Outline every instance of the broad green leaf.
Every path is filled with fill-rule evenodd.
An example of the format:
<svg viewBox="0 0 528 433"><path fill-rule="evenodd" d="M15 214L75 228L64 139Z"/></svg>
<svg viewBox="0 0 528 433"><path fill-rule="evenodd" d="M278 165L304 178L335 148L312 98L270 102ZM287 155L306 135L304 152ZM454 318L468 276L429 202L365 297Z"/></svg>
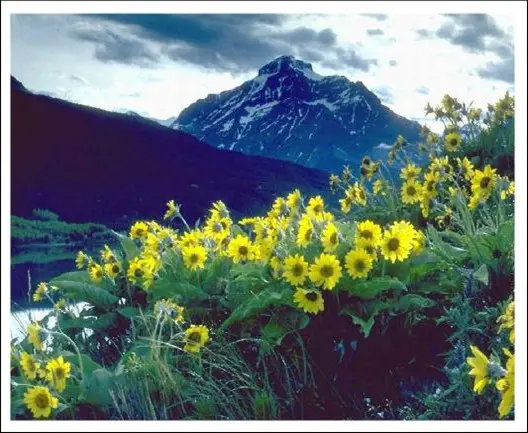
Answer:
<svg viewBox="0 0 528 433"><path fill-rule="evenodd" d="M406 294L400 298L395 302L393 307L395 311L402 312L406 312L411 310L418 309L428 308L433 306L437 303L430 299L420 295L416 294Z"/></svg>
<svg viewBox="0 0 528 433"><path fill-rule="evenodd" d="M450 244L442 239L441 234L429 223L427 227L427 232L431 240L431 249L439 255L449 263L456 262L460 262L464 260L468 255L468 251L464 249Z"/></svg>
<svg viewBox="0 0 528 433"><path fill-rule="evenodd" d="M106 329L112 327L117 317L116 313L107 313L101 315L97 317L72 317L63 313L58 316L58 324L61 329L83 328L90 329Z"/></svg>
<svg viewBox="0 0 528 433"><path fill-rule="evenodd" d="M83 369L84 374L91 374L95 370L100 369L103 367L84 354L81 354L81 358ZM70 351L64 351L60 354L63 356L64 360L80 368L79 358L77 354Z"/></svg>
<svg viewBox="0 0 528 433"><path fill-rule="evenodd" d="M62 290L65 297L76 301L89 303L99 308L107 309L118 302L119 298L108 291L100 287L87 283L77 281L65 280L55 280L50 283Z"/></svg>
<svg viewBox="0 0 528 433"><path fill-rule="evenodd" d="M310 319L308 315L297 309L286 311L279 310L262 329L261 334L261 349L264 353L268 353L270 349L278 345L280 345L284 337L290 333L303 329L310 323Z"/></svg>
<svg viewBox="0 0 528 433"><path fill-rule="evenodd" d="M355 314L351 311L346 306L340 310L340 314L344 315L348 315L352 320L354 324L360 326L361 331L364 335L366 339L369 335L375 322L375 317L377 313L371 316L367 320Z"/></svg>
<svg viewBox="0 0 528 433"><path fill-rule="evenodd" d="M80 397L81 401L98 406L108 406L112 401L110 394L110 389L112 388L114 375L106 369L101 368L95 370L90 374L86 375L84 380L82 383L82 389Z"/></svg>
<svg viewBox="0 0 528 433"><path fill-rule="evenodd" d="M272 305L288 305L293 307L293 292L291 288L276 283L272 283L267 288L253 296L233 311L229 318L221 325L220 329L225 329L234 323L251 317ZM248 291L252 288L248 287Z"/></svg>
<svg viewBox="0 0 528 433"><path fill-rule="evenodd" d="M89 275L87 271L84 270L80 271L76 271L64 273L50 280L49 283L51 285L57 285L54 283L61 281L71 281L84 283L88 283L88 284L92 282Z"/></svg>
<svg viewBox="0 0 528 433"><path fill-rule="evenodd" d="M127 236L113 231L113 233L119 240L122 248L124 252L127 259L130 260L139 255L139 249L135 242Z"/></svg>
<svg viewBox="0 0 528 433"><path fill-rule="evenodd" d="M488 267L484 264L482 264L477 271L474 272L473 277L477 280L483 283L483 284L488 285L489 279Z"/></svg>
<svg viewBox="0 0 528 433"><path fill-rule="evenodd" d="M391 289L398 291L407 291L406 287L402 282L395 278L387 277L383 277L379 278L364 281L348 280L348 284L342 287L351 295L364 299L372 299L384 292Z"/></svg>
<svg viewBox="0 0 528 433"><path fill-rule="evenodd" d="M135 317L140 315L140 311L139 308L131 307L123 307L125 308L118 309L118 313L127 318L131 319Z"/></svg>
<svg viewBox="0 0 528 433"><path fill-rule="evenodd" d="M181 298L178 300L184 304L188 302L205 300L210 297L201 288L187 282L177 282L171 276L166 276L155 281L149 290L155 299L172 299L176 297Z"/></svg>

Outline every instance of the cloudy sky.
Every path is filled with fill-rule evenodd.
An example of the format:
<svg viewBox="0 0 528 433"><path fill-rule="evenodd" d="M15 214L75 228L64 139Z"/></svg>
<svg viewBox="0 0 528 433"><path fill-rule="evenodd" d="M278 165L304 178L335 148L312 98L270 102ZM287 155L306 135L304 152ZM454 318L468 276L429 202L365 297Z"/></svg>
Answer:
<svg viewBox="0 0 528 433"><path fill-rule="evenodd" d="M508 90L514 94L514 19L513 15L457 14L409 15L358 14L262 15L255 14L193 15L25 15L11 15L11 73L29 89L88 105L116 111L130 110L153 118L164 119L174 116L197 99L232 88L255 76L259 68L279 55L291 54L312 64L315 72L324 75L343 75L352 81L360 80L394 111L409 118L423 121L423 108L428 101L435 106L446 92L481 107L496 100Z"/></svg>

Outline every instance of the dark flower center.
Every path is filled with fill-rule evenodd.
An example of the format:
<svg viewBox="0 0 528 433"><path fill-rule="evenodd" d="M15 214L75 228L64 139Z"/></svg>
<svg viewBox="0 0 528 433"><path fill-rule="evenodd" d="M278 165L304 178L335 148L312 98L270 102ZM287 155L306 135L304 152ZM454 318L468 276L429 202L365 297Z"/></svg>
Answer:
<svg viewBox="0 0 528 433"><path fill-rule="evenodd" d="M304 268L300 263L296 263L292 268L292 274L297 277L301 276L303 274Z"/></svg>
<svg viewBox="0 0 528 433"><path fill-rule="evenodd" d="M112 267L112 272L115 274L117 274L119 271L120 270L118 265L116 264L115 263Z"/></svg>
<svg viewBox="0 0 528 433"><path fill-rule="evenodd" d="M388 249L391 251L397 251L400 245L400 243L399 239L395 238L393 238L389 240L388 245Z"/></svg>
<svg viewBox="0 0 528 433"><path fill-rule="evenodd" d="M363 260L359 259L355 261L354 266L355 270L359 272L363 272L365 270L366 266L365 262Z"/></svg>
<svg viewBox="0 0 528 433"><path fill-rule="evenodd" d="M54 375L57 380L62 380L65 376L65 370L61 367L55 368Z"/></svg>
<svg viewBox="0 0 528 433"><path fill-rule="evenodd" d="M331 244L336 244L337 242L337 233L335 232L331 234L330 239L329 239Z"/></svg>
<svg viewBox="0 0 528 433"><path fill-rule="evenodd" d="M318 204L313 207L313 211L316 213L320 213L322 210L322 205Z"/></svg>
<svg viewBox="0 0 528 433"><path fill-rule="evenodd" d="M309 241L311 239L313 231L311 230L313 229L308 229L307 231L306 229L305 235L304 237L306 241Z"/></svg>
<svg viewBox="0 0 528 433"><path fill-rule="evenodd" d="M407 189L407 194L410 196L414 196L416 194L416 190L414 186L408 186Z"/></svg>
<svg viewBox="0 0 528 433"><path fill-rule="evenodd" d="M134 271L134 273L135 277L140 278L143 276L143 270L142 270L138 268Z"/></svg>
<svg viewBox="0 0 528 433"><path fill-rule="evenodd" d="M144 233L144 229L142 228L137 228L136 231L136 235L140 237L142 237Z"/></svg>
<svg viewBox="0 0 528 433"><path fill-rule="evenodd" d="M311 302L315 302L318 298L318 296L316 292L309 292L305 294L305 298L309 301Z"/></svg>
<svg viewBox="0 0 528 433"><path fill-rule="evenodd" d="M201 336L200 332L196 331L194 332L192 332L188 337L188 339L194 343L199 343L201 340Z"/></svg>
<svg viewBox="0 0 528 433"><path fill-rule="evenodd" d="M491 178L486 176L481 179L480 186L484 189L488 187L491 181Z"/></svg>
<svg viewBox="0 0 528 433"><path fill-rule="evenodd" d="M450 140L450 144L454 147L456 147L458 144L458 140L457 138L453 138Z"/></svg>
<svg viewBox="0 0 528 433"><path fill-rule="evenodd" d="M190 255L190 262L193 263L197 263L199 259L198 255L194 253Z"/></svg>
<svg viewBox="0 0 528 433"><path fill-rule="evenodd" d="M44 393L40 393L35 396L35 404L38 408L43 409L47 408L49 405L49 401L48 396Z"/></svg>
<svg viewBox="0 0 528 433"><path fill-rule="evenodd" d="M247 246L240 246L238 250L239 254L243 256L246 256L248 254L248 250Z"/></svg>
<svg viewBox="0 0 528 433"><path fill-rule="evenodd" d="M364 230L360 232L361 237L365 239L372 239L373 237L373 233L369 230Z"/></svg>
<svg viewBox="0 0 528 433"><path fill-rule="evenodd" d="M333 267L329 265L325 265L320 268L320 273L323 277L327 278L332 276L334 272Z"/></svg>

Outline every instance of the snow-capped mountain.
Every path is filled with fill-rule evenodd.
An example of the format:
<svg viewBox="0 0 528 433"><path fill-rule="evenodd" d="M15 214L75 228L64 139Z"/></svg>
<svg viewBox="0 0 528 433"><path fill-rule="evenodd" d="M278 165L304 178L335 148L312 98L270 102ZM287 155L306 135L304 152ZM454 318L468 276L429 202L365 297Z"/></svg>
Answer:
<svg viewBox="0 0 528 433"><path fill-rule="evenodd" d="M329 171L340 170L344 164L357 164L362 156L373 152L379 155L385 144L391 145L400 133L411 143L418 140L419 124L399 116L383 105L378 97L366 88L362 82L352 82L343 76L321 76L313 71L312 65L290 56L281 56L261 68L255 78L234 89L201 99L183 110L171 127L191 134L215 147L256 155L263 155Z"/></svg>

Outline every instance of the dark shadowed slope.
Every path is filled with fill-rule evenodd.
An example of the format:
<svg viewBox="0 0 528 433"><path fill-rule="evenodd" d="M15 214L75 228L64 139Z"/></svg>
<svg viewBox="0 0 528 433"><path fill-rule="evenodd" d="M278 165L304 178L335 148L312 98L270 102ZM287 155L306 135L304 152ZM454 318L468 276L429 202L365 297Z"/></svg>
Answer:
<svg viewBox="0 0 528 433"><path fill-rule="evenodd" d="M299 187L303 193L324 193L327 189L327 176L319 171L302 167L291 163L216 149L183 132L175 131L146 120L87 107L48 97L27 92L19 82L12 78L11 121L11 148L12 214L23 216L29 214L33 208L46 208L58 213L66 221L91 221L104 223L116 228L123 227L136 218L160 218L165 209L165 202L172 198L183 205L182 211L189 221L197 220L207 209L212 201L222 199L236 213L256 212L270 205L274 197Z"/></svg>

